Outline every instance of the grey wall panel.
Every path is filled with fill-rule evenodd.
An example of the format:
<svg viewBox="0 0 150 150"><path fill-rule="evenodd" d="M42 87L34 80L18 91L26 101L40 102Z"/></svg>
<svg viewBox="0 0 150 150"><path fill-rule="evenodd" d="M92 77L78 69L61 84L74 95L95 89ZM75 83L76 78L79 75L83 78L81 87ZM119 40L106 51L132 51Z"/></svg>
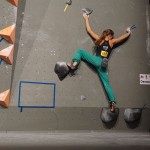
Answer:
<svg viewBox="0 0 150 150"><path fill-rule="evenodd" d="M57 61L71 61L72 56L76 49L82 48L92 53L93 42L86 32L84 18L83 20L81 8L88 7L94 10L90 17L90 22L93 30L98 33L101 33L104 29L111 28L115 31L115 37L117 37L124 33L126 28L130 25L135 24L137 28L133 32L127 42L116 48L114 50L109 63L109 76L111 84L114 90L120 111L119 119L116 125L112 129L120 131L121 130L125 130L130 131L123 120L123 112L126 107L142 107L146 102L149 109L150 103L149 101L150 93L150 86L142 85L139 84L139 73L150 73L149 67L149 62L146 39L148 38L147 33L148 29L147 16L147 9L149 5L148 0L125 0L127 1L115 0L108 1L100 0L79 0L73 1L72 5L68 7L67 11L64 14L65 1L61 0L25 0L27 1L20 0L19 3L17 23L18 27L17 27L15 59L15 64L13 64L11 98L11 106L7 113L7 122L2 122L3 130L86 130L105 130L104 126L100 120L99 115L102 107L107 107L108 105L107 98L97 75L88 65L83 62L82 61L75 77L67 77L63 81L59 81L58 77L54 72L54 66ZM23 109L22 114L17 106L18 104L18 89L20 80L39 82L54 82L57 84L56 95L56 109L47 109L43 110L39 109ZM141 123L134 131L148 131L150 122L149 119L149 110L143 112ZM23 93L21 100L28 102L27 93ZM80 100L83 94L87 98L84 100ZM49 92L44 96L49 98ZM36 101L32 95L31 100ZM41 105L41 101L35 103Z"/></svg>

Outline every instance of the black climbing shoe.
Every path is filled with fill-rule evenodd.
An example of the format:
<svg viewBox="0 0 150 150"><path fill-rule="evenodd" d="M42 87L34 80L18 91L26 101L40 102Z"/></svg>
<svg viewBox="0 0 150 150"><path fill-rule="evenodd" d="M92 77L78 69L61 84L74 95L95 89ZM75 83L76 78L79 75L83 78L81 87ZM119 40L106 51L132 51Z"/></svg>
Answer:
<svg viewBox="0 0 150 150"><path fill-rule="evenodd" d="M72 71L77 69L76 68L76 67L72 65L68 64L67 65L70 71L71 69Z"/></svg>
<svg viewBox="0 0 150 150"><path fill-rule="evenodd" d="M70 76L74 76L75 74L76 69L77 71L77 66L73 66L72 64L67 64L67 65L69 69L69 74Z"/></svg>

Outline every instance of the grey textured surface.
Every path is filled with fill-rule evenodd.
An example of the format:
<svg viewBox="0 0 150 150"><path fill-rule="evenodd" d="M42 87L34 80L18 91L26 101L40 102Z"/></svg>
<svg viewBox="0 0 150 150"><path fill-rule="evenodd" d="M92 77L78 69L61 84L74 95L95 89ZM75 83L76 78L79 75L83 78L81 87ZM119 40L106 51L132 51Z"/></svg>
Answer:
<svg viewBox="0 0 150 150"><path fill-rule="evenodd" d="M86 132L88 131L82 132L83 131L79 132L74 133L74 132L69 133L65 132L57 133L58 132L51 133L47 132L43 133L39 132L26 132L28 133L21 132L13 133L15 132L1 133L0 132L1 137L0 144L0 148L6 150L16 150L21 149L26 150L30 149L35 150L33 149L39 150L43 149L49 150L47 149L60 150L74 150L78 149L87 150L97 150L101 149L106 150L106 149L119 150L126 150L126 149L130 150L134 149L139 150L148 150L150 147L150 141L149 134L140 133L128 134L130 133L125 133L119 132L121 133L108 132L110 133L104 132Z"/></svg>
<svg viewBox="0 0 150 150"><path fill-rule="evenodd" d="M128 0L124 1L118 0L113 0L109 1L103 0L75 0L65 13L63 11L66 3L62 0L19 0L19 6L17 14L17 24L15 50L14 55L15 61L13 65L12 72L8 74L9 77L1 75L0 76L4 79L0 80L2 88L5 88L9 85L11 85L11 103L9 109L0 109L0 120L1 131L42 131L46 130L50 131L57 130L101 130L106 131L109 129L117 131L121 131L136 132L141 131L148 132L150 127L150 122L149 117L150 113L149 109L144 110L143 112L141 121L135 126L128 126L123 119L123 113L125 108L136 107L142 107L146 102L148 108L150 107L150 103L149 99L150 95L150 86L139 85L139 73L150 73L149 60L146 41L147 39L147 29L146 12L148 4L148 0ZM94 10L90 18L91 25L94 31L98 33L102 32L105 28L112 28L115 32L116 37L124 33L126 28L131 24L135 24L137 27L127 42L114 50L109 63L109 75L111 84L115 92L116 98L120 109L119 113L119 117L115 125L108 125L107 127L100 121L100 112L102 107L108 106L108 102L97 74L85 63L81 62L77 75L73 77L66 77L63 81L59 81L58 77L54 72L54 66L57 61L71 61L72 56L76 49L81 48L85 49L90 52L92 51L93 42L86 32L85 25L81 9L85 7L88 7ZM18 93L19 83L22 79L23 81L44 82L55 82L57 85L56 92L56 109L23 109L22 114L17 106L18 104ZM22 104L26 104L30 105L34 104L38 105L46 105L52 91L45 93L46 89L42 89L41 93L32 86L30 88L25 90L21 96ZM37 93L44 97L44 101L36 99L35 96ZM84 95L87 99L81 100L81 95ZM10 3L2 2L3 5L8 5ZM5 84L5 79L9 83Z"/></svg>
<svg viewBox="0 0 150 150"><path fill-rule="evenodd" d="M102 108L90 107L85 107L87 108L81 107L65 107L53 109L23 109L23 113L19 111L21 110L16 107L11 107L7 110L4 110L6 109L1 110L0 119L0 131L49 131L49 132L65 130L69 131L74 130L80 131L81 130L87 130L92 131L90 130L96 131L94 130L106 131L106 133L109 129L110 131L123 132L139 132L137 131L144 132L149 132L150 126L149 109L144 111L143 110L142 116L140 121L133 124L127 124L124 120L124 109L120 109L118 119L114 122L106 124L101 121L100 116L100 115Z"/></svg>

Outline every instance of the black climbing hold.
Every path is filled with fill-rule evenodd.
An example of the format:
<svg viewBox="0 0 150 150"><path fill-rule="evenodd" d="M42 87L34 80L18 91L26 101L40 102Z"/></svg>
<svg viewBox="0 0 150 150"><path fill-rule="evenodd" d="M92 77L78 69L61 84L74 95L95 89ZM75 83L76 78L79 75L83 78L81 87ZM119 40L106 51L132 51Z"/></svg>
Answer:
<svg viewBox="0 0 150 150"><path fill-rule="evenodd" d="M138 120L140 120L141 114L141 109L135 108L127 108L126 110L125 108L124 116L124 120L129 123L134 122Z"/></svg>
<svg viewBox="0 0 150 150"><path fill-rule="evenodd" d="M84 8L82 9L83 13L87 14L85 15L89 15L94 11L88 8Z"/></svg>
<svg viewBox="0 0 150 150"><path fill-rule="evenodd" d="M146 108L145 106L147 105L145 105L141 108L126 108L124 112L124 120L128 123L132 123L140 120L142 114L142 110Z"/></svg>
<svg viewBox="0 0 150 150"><path fill-rule="evenodd" d="M137 28L135 27L137 26L134 25L130 26L130 30Z"/></svg>
<svg viewBox="0 0 150 150"><path fill-rule="evenodd" d="M60 80L64 79L68 74L69 73L69 69L66 63L64 62L57 62L55 65L54 71L58 76Z"/></svg>
<svg viewBox="0 0 150 150"><path fill-rule="evenodd" d="M66 4L71 5L72 4L72 0L66 0Z"/></svg>
<svg viewBox="0 0 150 150"><path fill-rule="evenodd" d="M111 113L110 108L102 108L101 115L100 114L101 120L105 123L107 123L112 122L117 120L119 112L119 110L117 107L113 113L112 111Z"/></svg>

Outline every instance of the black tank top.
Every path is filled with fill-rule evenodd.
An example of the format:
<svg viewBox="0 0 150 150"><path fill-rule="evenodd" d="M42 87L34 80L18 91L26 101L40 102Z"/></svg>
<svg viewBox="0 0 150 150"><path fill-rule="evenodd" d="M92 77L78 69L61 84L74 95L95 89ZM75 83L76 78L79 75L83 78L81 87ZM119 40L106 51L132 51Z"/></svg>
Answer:
<svg viewBox="0 0 150 150"><path fill-rule="evenodd" d="M96 51L96 56L101 56L103 58L107 58L108 59L112 51L112 49L109 44L109 43L110 42L105 40L102 44L103 45L99 45Z"/></svg>

